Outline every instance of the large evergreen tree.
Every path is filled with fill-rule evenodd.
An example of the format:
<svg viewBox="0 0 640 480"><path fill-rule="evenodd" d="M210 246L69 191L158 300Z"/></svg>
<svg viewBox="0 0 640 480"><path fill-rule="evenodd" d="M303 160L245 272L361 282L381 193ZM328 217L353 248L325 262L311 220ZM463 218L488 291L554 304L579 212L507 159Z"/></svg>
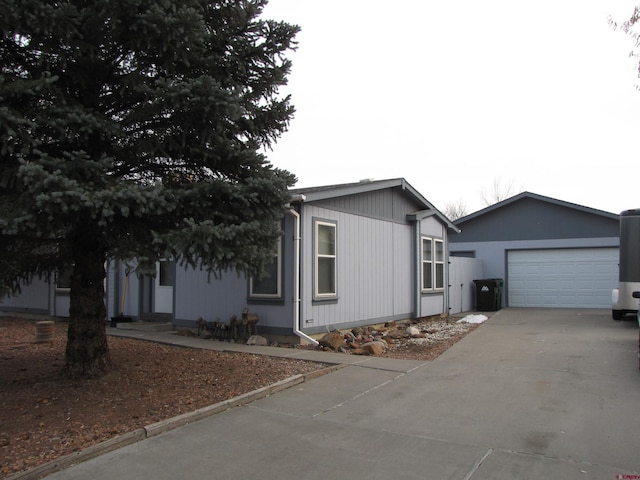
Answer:
<svg viewBox="0 0 640 480"><path fill-rule="evenodd" d="M291 173L274 168L262 154L286 129L294 111L289 98L279 95L279 87L285 84L291 63L284 55L293 48L298 27L260 18L265 0L0 0L0 57L2 72L0 79L0 290L12 292L35 277L71 267L71 303L65 367L66 374L77 377L97 376L109 366L103 285L106 259L135 259L152 266L158 258L170 257L185 265L220 271L231 267L252 274L261 269L279 233L277 224L288 200L287 189L296 180Z"/></svg>

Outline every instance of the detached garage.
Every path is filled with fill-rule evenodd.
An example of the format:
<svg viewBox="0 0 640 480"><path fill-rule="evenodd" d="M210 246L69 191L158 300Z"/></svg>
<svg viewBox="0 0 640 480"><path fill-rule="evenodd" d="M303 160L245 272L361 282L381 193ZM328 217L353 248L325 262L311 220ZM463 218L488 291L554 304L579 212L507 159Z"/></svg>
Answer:
<svg viewBox="0 0 640 480"><path fill-rule="evenodd" d="M503 306L518 307L581 308L611 308L611 290L617 287L618 277L619 215L545 197L527 191L504 201L453 222L461 229L461 234L450 236L450 255L472 257L482 260L484 278L504 278Z"/></svg>

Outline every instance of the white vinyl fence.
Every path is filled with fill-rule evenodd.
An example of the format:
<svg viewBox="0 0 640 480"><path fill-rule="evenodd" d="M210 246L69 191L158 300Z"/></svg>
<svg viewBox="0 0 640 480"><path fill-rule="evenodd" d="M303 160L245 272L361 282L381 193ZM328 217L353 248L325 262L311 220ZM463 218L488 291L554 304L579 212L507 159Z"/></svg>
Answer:
<svg viewBox="0 0 640 480"><path fill-rule="evenodd" d="M475 284L473 280L483 278L483 269L482 260L473 258L450 256L449 261L449 313L454 314L471 311L475 311Z"/></svg>

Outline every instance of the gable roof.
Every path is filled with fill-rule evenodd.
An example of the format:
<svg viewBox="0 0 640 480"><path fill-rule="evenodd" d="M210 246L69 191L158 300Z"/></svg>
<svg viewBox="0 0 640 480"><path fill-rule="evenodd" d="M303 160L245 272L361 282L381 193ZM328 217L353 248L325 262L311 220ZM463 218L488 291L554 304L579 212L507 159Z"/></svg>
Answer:
<svg viewBox="0 0 640 480"><path fill-rule="evenodd" d="M341 184L313 187L289 189L290 194L298 200L302 197L304 201L309 202L330 199L343 196L359 194L392 188L400 188L410 196L419 207L411 216L414 220L428 216L434 215L451 230L458 232L459 228L455 226L452 222L403 178L394 178L396 179L378 180L364 180L353 183Z"/></svg>
<svg viewBox="0 0 640 480"><path fill-rule="evenodd" d="M560 200L529 192L523 192L519 194L492 205L454 221L455 225L459 226L468 221L490 213L524 199L531 199L562 207L573 209L580 212L601 216L608 219L619 220L619 215L612 213Z"/></svg>
<svg viewBox="0 0 640 480"><path fill-rule="evenodd" d="M558 240L607 238L612 239L619 237L619 217L614 214L528 192L524 192L515 196L455 221L454 223L461 228L460 234L451 238L451 242L458 243L554 240Z"/></svg>

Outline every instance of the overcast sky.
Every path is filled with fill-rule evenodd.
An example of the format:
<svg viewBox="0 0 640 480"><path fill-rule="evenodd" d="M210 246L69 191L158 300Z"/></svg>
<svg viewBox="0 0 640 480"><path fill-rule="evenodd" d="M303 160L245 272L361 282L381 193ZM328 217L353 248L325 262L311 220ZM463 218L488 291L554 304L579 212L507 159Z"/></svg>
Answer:
<svg viewBox="0 0 640 480"><path fill-rule="evenodd" d="M512 182L515 193L527 191L614 213L640 206L640 93L634 60L629 57L633 40L608 25L608 17L624 22L633 11L633 0L459 0L455 1L415 0L271 0L263 16L300 25L299 50L289 55L295 64L287 87L297 111L291 126L268 156L274 165L296 173L299 187L403 177L440 210L461 199L470 213L484 207L480 194L499 178L504 186Z"/></svg>

